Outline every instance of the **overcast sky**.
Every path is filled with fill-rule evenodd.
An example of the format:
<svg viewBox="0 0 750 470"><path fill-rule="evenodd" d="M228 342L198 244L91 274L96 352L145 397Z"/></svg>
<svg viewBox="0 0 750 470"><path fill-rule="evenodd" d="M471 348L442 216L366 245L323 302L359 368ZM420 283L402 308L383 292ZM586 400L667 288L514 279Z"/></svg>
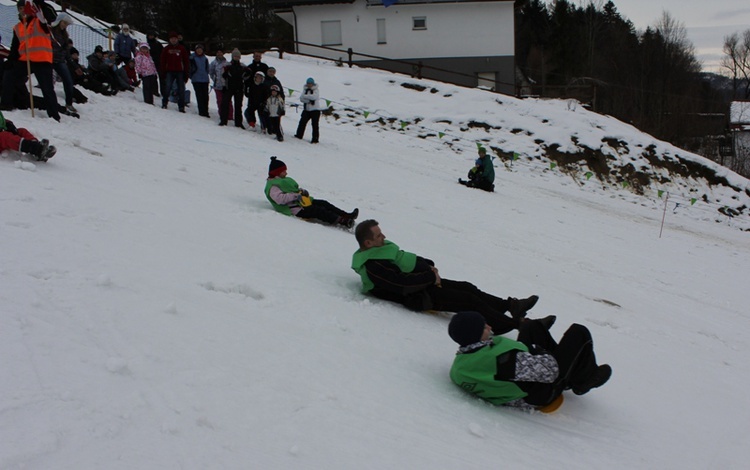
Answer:
<svg viewBox="0 0 750 470"><path fill-rule="evenodd" d="M685 0L613 0L620 13L632 21L639 30L643 29L656 23L661 16L663 11L669 12L673 18L683 23L687 29L689 37L696 48L697 55L704 65L704 70L716 71L718 63L722 55L722 48L724 37L734 32L741 32L750 28L750 0L717 0L711 1ZM588 3L588 0L584 0L580 3Z"/></svg>

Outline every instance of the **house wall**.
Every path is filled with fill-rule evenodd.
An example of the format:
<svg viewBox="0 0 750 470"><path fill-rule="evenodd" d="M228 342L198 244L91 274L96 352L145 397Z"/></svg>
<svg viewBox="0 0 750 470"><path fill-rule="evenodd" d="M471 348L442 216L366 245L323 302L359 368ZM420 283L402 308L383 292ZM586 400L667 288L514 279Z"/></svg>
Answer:
<svg viewBox="0 0 750 470"><path fill-rule="evenodd" d="M321 21L341 21L341 44L329 47L345 50L349 48L358 53L414 62L422 61L424 65L451 70L469 76L424 69L421 76L474 87L479 83L478 74L496 74L496 90L514 94L514 31L513 2L494 2L402 5L398 4L386 8L381 5L368 6L364 0L359 0L351 4L294 6L296 20L288 15L282 17L296 26L296 41L321 45L322 39ZM384 62L354 54L353 61L406 73L412 73L411 67L391 62ZM335 59L348 60L348 55L315 47L299 45L298 52ZM377 19L386 19L386 44L377 44ZM413 17L426 17L426 30L413 30Z"/></svg>

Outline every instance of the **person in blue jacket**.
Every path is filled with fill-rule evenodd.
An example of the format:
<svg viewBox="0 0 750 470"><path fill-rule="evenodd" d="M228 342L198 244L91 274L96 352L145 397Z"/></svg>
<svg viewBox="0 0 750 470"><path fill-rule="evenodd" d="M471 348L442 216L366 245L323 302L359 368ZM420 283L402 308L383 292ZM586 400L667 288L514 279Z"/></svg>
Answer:
<svg viewBox="0 0 750 470"><path fill-rule="evenodd" d="M117 65L123 63L127 64L129 60L135 56L137 43L135 39L131 35L129 26L126 24L122 24L120 32L116 37L114 43L114 51L117 56Z"/></svg>
<svg viewBox="0 0 750 470"><path fill-rule="evenodd" d="M202 44L195 45L195 51L190 58L190 78L195 92L199 115L205 117L210 117L208 112L209 96L209 86L210 76L209 71L210 65L208 59L204 53L204 48Z"/></svg>

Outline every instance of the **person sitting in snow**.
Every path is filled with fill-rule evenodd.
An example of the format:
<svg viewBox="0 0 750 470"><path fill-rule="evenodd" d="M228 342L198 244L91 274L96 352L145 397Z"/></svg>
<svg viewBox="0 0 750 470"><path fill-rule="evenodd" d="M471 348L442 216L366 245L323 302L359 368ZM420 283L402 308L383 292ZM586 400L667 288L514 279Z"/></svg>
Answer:
<svg viewBox="0 0 750 470"><path fill-rule="evenodd" d="M25 128L16 128L12 121L6 120L0 111L0 152L7 150L17 151L34 156L37 161L46 161L54 156L56 152L56 148L50 144L46 138L40 141Z"/></svg>
<svg viewBox="0 0 750 470"><path fill-rule="evenodd" d="M469 282L441 278L434 262L413 253L403 251L394 242L387 241L376 220L365 220L356 227L355 236L360 248L353 254L351 268L361 276L363 292L382 299L399 303L414 311L434 310L455 312L471 310L479 312L496 333L505 333L519 327L528 312L538 301L538 296L534 295L526 299L500 298L482 291ZM546 321L553 321L549 316Z"/></svg>
<svg viewBox="0 0 750 470"><path fill-rule="evenodd" d="M541 320L526 320L521 323L517 340L496 336L481 314L474 312L459 312L451 319L448 330L450 336L460 347L454 359L450 372L450 379L463 389L493 404L520 407L526 409L537 409L550 405L566 390L571 389L577 395L582 395L606 383L613 371L609 365L597 365L591 334L587 328L579 324L571 325L557 344L549 332L552 323Z"/></svg>
<svg viewBox="0 0 750 470"><path fill-rule="evenodd" d="M495 175L491 157L487 153L485 148L481 147L478 150L479 158L476 159L474 167L468 172L468 181L459 178L459 183L468 187L481 189L490 192L494 192L494 183Z"/></svg>
<svg viewBox="0 0 750 470"><path fill-rule="evenodd" d="M338 208L325 200L312 198L307 190L300 188L295 180L287 176L287 168L283 161L272 155L269 167L268 179L265 188L265 195L275 210L284 214L306 219L314 219L328 224L342 226L348 228L353 227L355 220L358 216L359 211L356 207L352 212L348 213Z"/></svg>
<svg viewBox="0 0 750 470"><path fill-rule="evenodd" d="M117 69L118 84L121 91L128 91L133 92L135 87L141 85L137 75L135 58L130 58L125 65Z"/></svg>

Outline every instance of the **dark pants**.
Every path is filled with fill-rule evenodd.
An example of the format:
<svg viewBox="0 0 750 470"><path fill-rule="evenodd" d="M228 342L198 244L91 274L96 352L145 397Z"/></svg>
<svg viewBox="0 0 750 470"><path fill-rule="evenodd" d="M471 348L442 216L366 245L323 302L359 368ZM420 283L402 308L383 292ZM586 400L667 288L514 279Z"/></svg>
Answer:
<svg viewBox="0 0 750 470"><path fill-rule="evenodd" d="M312 205L304 208L295 215L298 217L308 219L317 219L329 224L334 224L338 221L340 217L348 215L347 213L327 201L318 199L314 199Z"/></svg>
<svg viewBox="0 0 750 470"><path fill-rule="evenodd" d="M319 122L321 111L317 110L318 111L303 111L299 122L295 137L302 139L304 136L307 124L310 120L312 123L312 138L311 142L316 144L319 140Z"/></svg>
<svg viewBox="0 0 750 470"><path fill-rule="evenodd" d="M503 314L509 310L510 302L506 299L500 298L484 292L471 283L464 281L455 281L448 279L442 279L440 287L432 286L427 289L427 294L433 304L427 308L437 310L454 312L467 311L476 311L483 315L495 334L502 334L517 328L519 321ZM416 310L425 310L424 306Z"/></svg>
<svg viewBox="0 0 750 470"><path fill-rule="evenodd" d="M177 90L178 106L180 111L184 111L185 107L185 89L184 74L181 72L167 72L165 76L164 85L162 96L162 107L167 107L170 91L176 83Z"/></svg>
<svg viewBox="0 0 750 470"><path fill-rule="evenodd" d="M598 367L593 349L593 342L590 332L585 326L578 324L572 324L565 333L559 343L554 340L546 327L539 320L528 320L521 323L517 340L528 346L535 345L550 353L558 361L559 371L559 377L554 383L550 384L526 382L517 384L529 395L523 400L530 404L538 406L543 406L550 403L565 390L583 383L595 373Z"/></svg>
<svg viewBox="0 0 750 470"><path fill-rule="evenodd" d="M195 91L195 95L198 108L199 116L209 117L208 104L209 106L209 83L199 83L193 82L192 84Z"/></svg>
<svg viewBox="0 0 750 470"><path fill-rule="evenodd" d="M31 71L35 76L43 94L45 106L48 116L58 121L60 120L59 110L56 95L54 89L52 64L45 62L31 62ZM27 65L25 61L17 61L14 67L13 72L15 76L13 83L23 82L24 78L27 74ZM12 86L10 99L12 102L12 95L16 86ZM7 97L3 96L3 104ZM2 94L5 95L5 88Z"/></svg>
<svg viewBox="0 0 750 470"><path fill-rule="evenodd" d="M220 111L220 123L225 125L228 121L230 104L233 100L234 106L234 121L236 126L242 125L242 106L244 95L242 90L232 91L225 89L222 95L222 103Z"/></svg>
<svg viewBox="0 0 750 470"><path fill-rule="evenodd" d="M252 104L249 102L244 114L245 117L249 124L254 127L256 122L256 111L261 125L261 129L266 129L266 121L264 118L262 110L262 105Z"/></svg>
<svg viewBox="0 0 750 470"><path fill-rule="evenodd" d="M470 187L484 190L490 192L494 192L494 184L489 181L482 178L477 178L479 179L469 180L466 186Z"/></svg>
<svg viewBox="0 0 750 470"><path fill-rule="evenodd" d="M158 80L157 75L152 75L148 76L142 77L142 88L144 103L149 104L154 104L154 94L158 89Z"/></svg>
<svg viewBox="0 0 750 470"><path fill-rule="evenodd" d="M53 63L53 68L60 77L62 81L64 89L65 95L65 105L68 106L72 105L74 100L74 83L67 64L63 62Z"/></svg>
<svg viewBox="0 0 750 470"><path fill-rule="evenodd" d="M276 135L278 140L283 140L283 131L281 127L281 116L274 117L270 116L267 118L268 122L268 134Z"/></svg>

